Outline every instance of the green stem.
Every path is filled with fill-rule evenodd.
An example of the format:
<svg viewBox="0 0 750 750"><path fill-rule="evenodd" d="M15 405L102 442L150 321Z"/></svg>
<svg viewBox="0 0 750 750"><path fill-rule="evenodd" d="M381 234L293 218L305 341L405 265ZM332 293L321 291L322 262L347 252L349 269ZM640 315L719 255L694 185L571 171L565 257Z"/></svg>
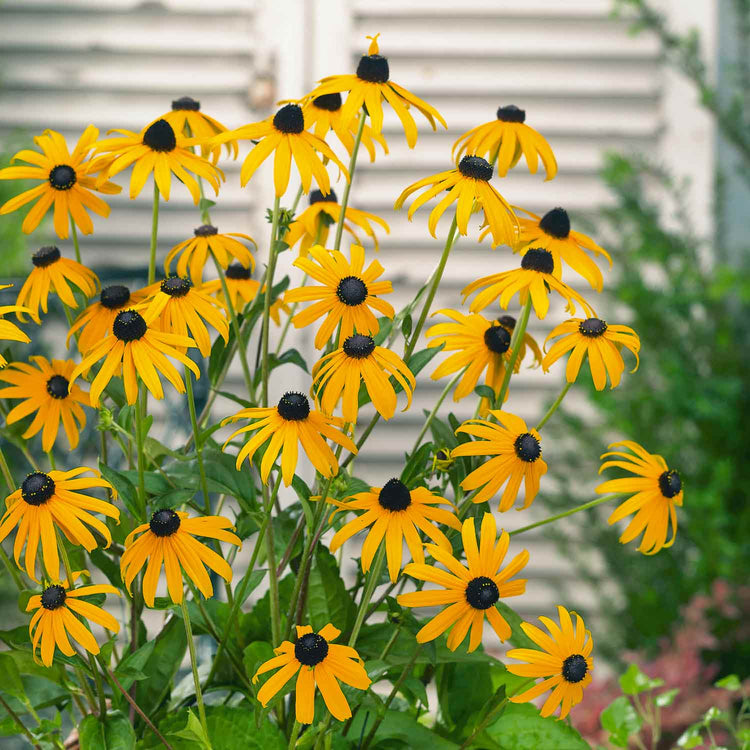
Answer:
<svg viewBox="0 0 750 750"><path fill-rule="evenodd" d="M72 590L74 586L73 574L72 569L67 553L59 528L55 524L55 529L56 541L63 563L66 574L68 585L68 590ZM50 571L51 574L56 576L59 571Z"/></svg>
<svg viewBox="0 0 750 750"><path fill-rule="evenodd" d="M276 561L273 526L271 522L266 529L265 540L269 582L269 599L271 619L272 644L277 644L281 643L281 618L278 579L276 573ZM266 514L270 517L272 513L274 500L269 495L267 485L264 485L264 494L266 498ZM281 475L280 468L276 486L280 485Z"/></svg>
<svg viewBox="0 0 750 750"><path fill-rule="evenodd" d="M24 735L33 747L37 750L41 750L40 745L35 740L29 729L25 726L20 718L13 710L3 698L0 694L0 704L3 708L13 720L19 728L20 732Z"/></svg>
<svg viewBox="0 0 750 750"><path fill-rule="evenodd" d="M295 720L290 737L288 746L288 750L294 750L302 726L299 721Z"/></svg>
<svg viewBox="0 0 750 750"><path fill-rule="evenodd" d="M205 709L198 670L195 646L193 638L191 624L185 596L182 597L181 606L182 611L190 657L200 721L206 738L211 746L207 727Z"/></svg>
<svg viewBox="0 0 750 750"><path fill-rule="evenodd" d="M155 181L154 182L152 221L148 276L148 285L155 283L156 267L156 257L159 213L159 189Z"/></svg>
<svg viewBox="0 0 750 750"><path fill-rule="evenodd" d="M567 382L554 402L541 420L537 425L535 429L539 432L542 428L558 408L569 390L573 384L572 382Z"/></svg>
<svg viewBox="0 0 750 750"><path fill-rule="evenodd" d="M377 586L382 570L385 558L385 540L383 540L377 553L374 561L368 573L359 607L353 628L347 645L354 648L367 612L374 591Z"/></svg>
<svg viewBox="0 0 750 750"><path fill-rule="evenodd" d="M72 215L73 214L69 214L70 220L71 231L71 235L73 243L76 260L80 265L81 261L81 257L78 234L77 233L77 228Z"/></svg>
<svg viewBox="0 0 750 750"><path fill-rule="evenodd" d="M8 489L11 493L15 491L15 486L12 475L2 448L0 448L0 470L2 473Z"/></svg>
<svg viewBox="0 0 750 750"><path fill-rule="evenodd" d="M88 660L93 674L99 701L99 714L101 719L104 720L107 714L106 699L104 691L103 683L100 672L93 654L88 653Z"/></svg>
<svg viewBox="0 0 750 750"><path fill-rule="evenodd" d="M455 384L466 371L468 366L459 371L448 383L440 395L434 407L427 417L421 431L414 444L411 453L412 456L419 447L424 436L427 432L431 423L435 417L448 394Z"/></svg>
<svg viewBox="0 0 750 750"><path fill-rule="evenodd" d="M25 589L18 570L12 563L2 546L0 544L0 558L11 576L19 592Z"/></svg>
<svg viewBox="0 0 750 750"><path fill-rule="evenodd" d="M56 465L53 452L51 451L47 451L47 455L50 466L50 468L52 471L56 470Z"/></svg>
<svg viewBox="0 0 750 750"><path fill-rule="evenodd" d="M278 232L280 209L280 198L276 197L274 202L268 264L266 269L265 290L262 330L262 348L261 353L262 359L261 363L262 371L262 406L268 407L269 351L269 329L271 298L274 272L276 263L276 237Z"/></svg>
<svg viewBox="0 0 750 750"><path fill-rule="evenodd" d="M379 421L380 417L380 413L376 412L365 430L360 437L356 444L357 452L359 451L368 438ZM357 454L351 452L341 465L340 470L344 469L353 461Z"/></svg>
<svg viewBox="0 0 750 750"><path fill-rule="evenodd" d="M349 164L349 178L344 188L341 203L339 219L337 223L334 245L335 251L340 249L344 225L346 209L348 205L350 192L356 166L356 162L365 124L366 116L364 108L360 115L359 127L354 142Z"/></svg>
<svg viewBox="0 0 750 750"><path fill-rule="evenodd" d="M192 381L192 374L186 367L185 376L186 392L193 435L196 451L201 487L204 498L204 508L206 515L210 515L211 512L209 495L203 457L203 442L200 437L200 433L197 420Z"/></svg>
<svg viewBox="0 0 750 750"><path fill-rule="evenodd" d="M516 530L508 532L510 536L514 536L572 515L579 512L595 507L618 497L620 493L615 493L602 496L586 503L575 507L572 509L554 515Z"/></svg>
<svg viewBox="0 0 750 750"><path fill-rule="evenodd" d="M145 463L144 438L145 416L146 407L145 390L143 385L139 380L138 387L138 393L136 402L135 417L136 444L138 479L138 494L141 513L141 520L146 520Z"/></svg>
<svg viewBox="0 0 750 750"><path fill-rule="evenodd" d="M506 364L504 376L501 387L495 402L497 408L502 408L509 385L523 342L531 311L532 305L531 295L528 293L526 302L522 312L521 317L514 329L510 344L511 348L510 356Z"/></svg>

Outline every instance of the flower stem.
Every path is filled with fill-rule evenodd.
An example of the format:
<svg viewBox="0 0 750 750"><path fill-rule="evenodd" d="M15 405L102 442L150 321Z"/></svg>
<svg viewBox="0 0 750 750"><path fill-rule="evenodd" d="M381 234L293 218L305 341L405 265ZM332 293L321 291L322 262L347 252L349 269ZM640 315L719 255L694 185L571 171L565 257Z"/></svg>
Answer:
<svg viewBox="0 0 750 750"><path fill-rule="evenodd" d="M411 455L413 455L419 447L424 436L427 432L433 419L434 419L447 395L455 384L466 371L468 366L459 371L447 384L438 399L434 407L427 417L424 425L412 448Z"/></svg>
<svg viewBox="0 0 750 750"><path fill-rule="evenodd" d="M360 437L356 444L357 452L358 452L366 441L379 421L380 417L380 413L376 412L373 416L370 422ZM348 466L353 461L357 454L351 452L341 465L340 469L342 470Z"/></svg>
<svg viewBox="0 0 750 750"><path fill-rule="evenodd" d="M359 127L354 142L349 164L349 179L345 185L340 206L340 212L339 219L337 223L334 245L334 250L339 250L341 243L345 219L346 209L348 205L350 192L356 166L356 162L365 124L366 116L364 108L360 115Z"/></svg>
<svg viewBox="0 0 750 750"><path fill-rule="evenodd" d="M195 645L194 643L190 618L185 596L182 597L181 606L189 651L196 695L199 717L205 736L209 741L210 748L210 741L207 726L205 709L198 670Z"/></svg>
<svg viewBox="0 0 750 750"><path fill-rule="evenodd" d="M55 529L56 541L59 552L62 559L67 578L68 588L70 590L74 589L74 584L72 568L64 544L59 528L55 524ZM59 571L49 571L51 575L57 575Z"/></svg>
<svg viewBox="0 0 750 750"><path fill-rule="evenodd" d="M0 448L0 471L2 472L4 479L10 493L15 492L15 484L2 448Z"/></svg>
<svg viewBox="0 0 750 750"><path fill-rule="evenodd" d="M0 544L0 558L11 576L19 592L24 591L24 586L19 573L15 566L12 564L10 559Z"/></svg>
<svg viewBox="0 0 750 750"><path fill-rule="evenodd" d="M265 535L266 554L268 570L269 586L269 597L271 620L272 643L277 644L281 643L281 620L278 579L276 573L276 561L274 539L273 524L269 523ZM264 494L268 496L266 500L266 513L270 519L273 509L273 498L268 495L267 486ZM279 477L277 487L280 482L281 472L279 469Z"/></svg>
<svg viewBox="0 0 750 750"><path fill-rule="evenodd" d="M531 295L528 294L526 302L522 312L521 317L514 329L511 341L511 351L509 359L506 364L504 376L500 390L495 401L496 408L502 408L508 389L511 377L515 367L523 342L531 311L532 303Z"/></svg>
<svg viewBox="0 0 750 750"><path fill-rule="evenodd" d="M103 683L98 666L93 654L88 653L88 660L93 674L99 701L99 717L103 720L107 717L106 697L104 691Z"/></svg>
<svg viewBox="0 0 750 750"><path fill-rule="evenodd" d="M50 468L52 471L56 470L56 465L54 455L52 451L50 450L51 451L47 451L47 455L50 466Z"/></svg>
<svg viewBox="0 0 750 750"><path fill-rule="evenodd" d="M136 402L135 417L135 424L137 455L138 485L138 495L142 516L141 520L146 520L145 463L144 440L144 432L146 413L146 407L145 388L139 380L138 385L138 394Z"/></svg>
<svg viewBox="0 0 750 750"><path fill-rule="evenodd" d="M272 287L277 255L276 248L276 237L278 232L280 212L280 199L277 195L274 202L268 264L266 270L264 306L263 310L261 363L262 373L262 406L268 407L269 352L269 327Z"/></svg>
<svg viewBox="0 0 750 750"><path fill-rule="evenodd" d="M80 265L81 261L81 257L78 234L77 233L77 228L72 215L73 214L69 214L70 220L71 231L71 235L73 243L76 260Z"/></svg>
<svg viewBox="0 0 750 750"><path fill-rule="evenodd" d="M19 729L19 730L36 750L41 750L40 745L35 740L29 729L25 726L20 718L13 710L3 698L0 694L0 704L15 723Z"/></svg>
<svg viewBox="0 0 750 750"><path fill-rule="evenodd" d="M299 721L295 719L295 720L290 737L288 746L288 750L294 750L302 726Z"/></svg>
<svg viewBox="0 0 750 750"><path fill-rule="evenodd" d="M374 561L368 573L364 589L355 621L347 646L354 647L367 612L374 591L377 586L382 570L385 558L385 540L383 540L377 553Z"/></svg>
<svg viewBox="0 0 750 750"><path fill-rule="evenodd" d="M203 457L203 442L200 436L200 431L197 423L197 419L192 381L192 374L186 367L185 376L186 391L190 417L196 451L197 461L200 478L201 488L204 498L204 508L207 516L211 512L209 495Z"/></svg>
<svg viewBox="0 0 750 750"><path fill-rule="evenodd" d="M572 382L567 382L556 399L539 423L537 425L535 429L539 432L542 428L558 408L569 390L573 384Z"/></svg>
<svg viewBox="0 0 750 750"><path fill-rule="evenodd" d="M154 284L156 272L156 258L159 212L159 188L154 180L153 206L152 217L152 222L149 263L148 276L148 285Z"/></svg>
<svg viewBox="0 0 750 750"><path fill-rule="evenodd" d="M616 498L621 493L616 493L603 496L563 512L554 515L521 528L509 532L509 536L514 536L572 515L578 512L592 508Z"/></svg>

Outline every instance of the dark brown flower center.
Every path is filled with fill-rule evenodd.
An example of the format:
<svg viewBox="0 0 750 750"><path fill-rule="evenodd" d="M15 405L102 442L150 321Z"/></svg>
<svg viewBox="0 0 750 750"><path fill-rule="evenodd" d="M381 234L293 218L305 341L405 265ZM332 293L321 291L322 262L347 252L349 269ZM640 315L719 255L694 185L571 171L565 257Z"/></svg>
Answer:
<svg viewBox="0 0 750 750"><path fill-rule="evenodd" d="M70 165L57 165L49 172L49 181L51 186L57 190L68 190L73 187L77 180L77 176L75 171Z"/></svg>
<svg viewBox="0 0 750 750"><path fill-rule="evenodd" d="M28 505L38 506L43 504L49 500L55 493L55 483L48 474L41 472L33 472L27 476L22 484L21 489L22 498Z"/></svg>
<svg viewBox="0 0 750 750"><path fill-rule="evenodd" d="M521 109L515 105L506 105L498 108L497 113L497 119L506 122L513 122L524 123L526 115L525 110Z"/></svg>
<svg viewBox="0 0 750 750"><path fill-rule="evenodd" d="M539 223L540 228L546 233L558 239L564 239L568 237L571 229L570 220L567 211L560 207L556 207L545 214L542 218Z"/></svg>
<svg viewBox="0 0 750 750"><path fill-rule="evenodd" d="M147 331L147 325L143 317L136 310L125 310L118 313L113 323L112 331L116 338L124 342L129 342L141 339Z"/></svg>
<svg viewBox="0 0 750 750"><path fill-rule="evenodd" d="M360 278L353 276L349 276L344 278L339 282L336 293L339 300L347 306L356 306L362 304L367 297L368 293L367 286Z"/></svg>
<svg viewBox="0 0 750 750"><path fill-rule="evenodd" d="M589 318L579 323L579 333L586 337L595 338L604 334L607 329L607 325L605 321L597 318Z"/></svg>
<svg viewBox="0 0 750 750"><path fill-rule="evenodd" d="M100 294L100 302L103 307L111 310L118 309L126 305L129 301L131 296L128 288L123 285L112 285L103 288Z"/></svg>
<svg viewBox="0 0 750 750"><path fill-rule="evenodd" d="M320 663L327 657L329 650L329 646L327 641L323 637L316 633L308 633L296 639L294 645L295 657L299 663L305 666L312 667Z"/></svg>
<svg viewBox="0 0 750 750"><path fill-rule="evenodd" d="M200 110L200 102L188 96L185 96L172 101L172 110L179 111L179 110L196 111Z"/></svg>
<svg viewBox="0 0 750 750"><path fill-rule="evenodd" d="M48 610L54 610L63 606L66 599L66 593L64 587L60 585L52 585L44 589L41 596L41 603L44 608Z"/></svg>
<svg viewBox="0 0 750 750"><path fill-rule="evenodd" d="M55 399L65 399L69 393L69 383L68 379L61 375L54 375L46 382L46 390L51 397Z"/></svg>
<svg viewBox="0 0 750 750"><path fill-rule="evenodd" d="M493 606L499 599L499 590L495 582L485 576L481 576L471 579L466 587L465 594L466 600L471 607L478 610L486 610Z"/></svg>
<svg viewBox="0 0 750 750"><path fill-rule="evenodd" d="M181 521L179 516L173 509L161 509L154 512L149 522L150 530L158 537L164 537L173 535L179 529Z"/></svg>
<svg viewBox="0 0 750 750"><path fill-rule="evenodd" d="M371 336L356 334L344 340L343 349L344 353L350 357L357 359L362 359L367 357L373 353L375 346L374 340Z"/></svg>
<svg viewBox="0 0 750 750"><path fill-rule="evenodd" d="M516 317L509 315L503 315L497 318L498 323L505 328L510 330L514 330L516 323Z"/></svg>
<svg viewBox="0 0 750 750"><path fill-rule="evenodd" d="M299 421L304 420L309 416L310 410L309 402L307 398L304 394L297 392L288 392L283 395L278 404L277 409L280 416L287 421Z"/></svg>
<svg viewBox="0 0 750 750"><path fill-rule="evenodd" d="M579 653L568 657L563 661L562 674L563 678L568 682L573 683L577 683L583 680L588 670L588 666L585 657Z"/></svg>
<svg viewBox="0 0 750 750"><path fill-rule="evenodd" d="M522 258L521 267L526 270L531 270L547 274L551 274L554 269L554 260L552 254L547 250L539 248L533 248L528 250Z"/></svg>
<svg viewBox="0 0 750 750"><path fill-rule="evenodd" d="M410 493L405 484L395 477L386 482L380 491L378 501L381 507L389 511L394 512L402 511L409 507L412 501Z"/></svg>
<svg viewBox="0 0 750 750"><path fill-rule="evenodd" d="M492 352L498 354L503 354L510 348L511 337L507 330L499 325L495 326L491 326L484 332L484 341L488 349Z"/></svg>
<svg viewBox="0 0 750 750"><path fill-rule="evenodd" d="M342 99L340 93L330 93L332 94L327 94L316 97L313 101L313 105L317 108L332 112L340 109L342 105Z"/></svg>
<svg viewBox="0 0 750 750"><path fill-rule="evenodd" d="M162 281L160 287L162 292L172 297L184 297L190 290L193 284L186 278L175 276L170 276Z"/></svg>
<svg viewBox="0 0 750 750"><path fill-rule="evenodd" d="M147 128L143 136L142 143L154 151L161 152L170 152L176 148L176 138L175 133L171 125L165 119L159 119Z"/></svg>
<svg viewBox="0 0 750 750"><path fill-rule="evenodd" d="M287 104L278 110L273 119L273 125L279 131L286 134L298 134L304 131L304 117L301 107L295 104Z"/></svg>
<svg viewBox="0 0 750 750"><path fill-rule="evenodd" d="M376 54L372 55L362 56L357 67L356 75L362 80L375 83L386 83L389 79L389 66L387 58L381 56Z"/></svg>
<svg viewBox="0 0 750 750"><path fill-rule="evenodd" d="M458 166L460 173L465 177L480 180L486 182L490 180L493 174L493 168L487 160L477 156L464 156L461 160Z"/></svg>
<svg viewBox="0 0 750 750"><path fill-rule="evenodd" d="M54 263L59 260L61 256L60 251L56 246L45 246L36 251L32 256L32 262L35 267L46 267Z"/></svg>
<svg viewBox="0 0 750 750"><path fill-rule="evenodd" d="M309 201L310 205L321 202L330 202L337 203L337 197L334 191L332 190L325 196L320 190L316 189L311 191L309 195Z"/></svg>
<svg viewBox="0 0 750 750"><path fill-rule="evenodd" d="M514 443L515 453L520 460L531 463L537 460L541 455L541 446L540 442L535 436L530 433L523 433L517 437Z"/></svg>
<svg viewBox="0 0 750 750"><path fill-rule="evenodd" d="M208 224L204 224L199 227L194 229L194 235L197 237L204 237L213 236L218 234L218 228L212 225Z"/></svg>
<svg viewBox="0 0 750 750"><path fill-rule="evenodd" d="M251 275L250 267L246 268L239 262L234 263L229 265L225 272L226 278L236 280L245 280L250 279Z"/></svg>
<svg viewBox="0 0 750 750"><path fill-rule="evenodd" d="M660 491L665 498L671 499L680 493L682 489L682 484L680 474L675 470L669 470L662 473L658 479Z"/></svg>

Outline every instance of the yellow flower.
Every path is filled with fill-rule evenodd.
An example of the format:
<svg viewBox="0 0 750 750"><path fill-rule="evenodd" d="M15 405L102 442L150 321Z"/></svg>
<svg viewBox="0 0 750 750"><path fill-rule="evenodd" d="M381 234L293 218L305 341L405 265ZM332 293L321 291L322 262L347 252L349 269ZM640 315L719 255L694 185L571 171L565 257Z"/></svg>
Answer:
<svg viewBox="0 0 750 750"><path fill-rule="evenodd" d="M551 364L572 349L566 368L566 379L570 384L576 381L583 360L587 355L590 370L596 390L603 390L606 385L608 374L612 389L618 385L625 367L620 351L623 345L636 356L636 365L631 372L635 372L639 365L640 340L634 330L624 325L609 325L604 321L597 318L568 320L554 328L545 341L562 336L552 347L546 355L542 364L544 370L548 371Z"/></svg>
<svg viewBox="0 0 750 750"><path fill-rule="evenodd" d="M542 458L541 440L538 432L534 429L529 430L524 420L508 412L491 409L490 413L500 424L482 420L467 420L456 431L483 439L460 444L451 451L452 457L467 456L495 456L468 475L461 483L462 488L468 491L483 487L472 499L476 503L488 501L507 483L499 502L499 512L505 512L513 506L523 480L525 491L524 504L519 510L529 507L538 493L541 476L547 472L547 465Z"/></svg>
<svg viewBox="0 0 750 750"><path fill-rule="evenodd" d="M419 643L430 642L450 628L446 646L454 652L471 630L468 651L473 652L481 643L485 618L502 642L511 636L511 628L494 605L502 598L521 595L525 592L526 579L509 580L527 564L529 557L526 549L517 554L507 566L500 569L508 550L510 538L507 532L502 531L498 541L495 521L491 513L484 513L478 545L473 517L466 519L462 526L462 539L467 565L463 565L452 553L432 544L425 545L427 550L448 572L434 566L410 562L403 572L419 580L437 584L442 589L417 591L399 595L396 600L404 607L430 607L447 605L418 632L416 638Z"/></svg>
<svg viewBox="0 0 750 750"><path fill-rule="evenodd" d="M77 491L95 487L106 488L116 496L114 489L107 481L101 479L98 471L83 466L66 472L53 470L47 473L37 471L28 475L20 487L6 498L6 511L0 520L0 543L4 540L13 528L18 527L14 544L14 556L16 563L20 568L20 555L25 543L25 569L30 578L36 580L35 566L39 543L41 540L44 566L49 575L56 576L59 571L59 559L55 528L59 528L72 544L83 546L89 553L98 546L96 540L86 526L90 526L104 538L108 547L112 540L110 532L104 523L91 515L90 511L97 512L114 519L119 523L120 511L113 505ZM79 475L91 472L95 477L86 478Z"/></svg>
<svg viewBox="0 0 750 750"><path fill-rule="evenodd" d="M23 150L15 154L12 161L20 160L34 166L13 166L0 170L0 179L32 179L43 180L38 186L22 193L6 202L0 209L0 215L7 214L35 200L22 225L22 230L28 234L35 230L46 213L54 205L54 229L59 238L66 239L69 235L69 215L84 234L92 234L93 223L86 209L104 217L109 215L110 207L91 191L96 191L106 194L115 194L121 192L121 186L95 178L93 174L100 171L105 164L101 158L88 158L100 131L90 124L81 136L72 153L68 151L66 141L60 133L46 129L43 134L33 139L42 152Z"/></svg>
<svg viewBox="0 0 750 750"><path fill-rule="evenodd" d="M388 59L379 55L377 35L365 37L371 40L367 55L361 57L355 75L339 75L323 78L318 86L309 96L315 98L330 94L349 92L340 114L342 126L346 128L364 107L371 119L373 133L381 134L383 125L383 100L387 101L401 121L409 147L413 148L417 140L417 127L409 110L412 106L424 115L434 130L436 130L436 119L443 127L447 128L445 121L436 109L390 79Z"/></svg>
<svg viewBox="0 0 750 750"><path fill-rule="evenodd" d="M489 182L494 168L483 158L476 156L464 156L456 169L442 172L420 180L406 188L395 202L395 209L400 209L411 194L425 187L430 187L412 202L408 212L408 220L412 219L416 210L428 201L440 195L441 199L431 211L428 223L429 232L434 238L439 219L450 205L456 203L456 220L459 233L466 236L468 232L468 222L476 207L483 209L485 222L493 238L492 247L502 244L515 245L520 230L518 221L511 207Z"/></svg>
<svg viewBox="0 0 750 750"><path fill-rule="evenodd" d="M38 316L32 311L25 307L17 305L5 305L0 307L0 340L7 340L18 341L24 343L30 343L31 338L16 325L10 321L4 320L3 316L14 311L17 315L26 313L32 316L35 322L39 323ZM7 361L0 353L0 370L7 365ZM12 284L0 285L0 291L12 287Z"/></svg>
<svg viewBox="0 0 750 750"><path fill-rule="evenodd" d="M125 549L120 562L121 575L129 591L133 580L140 570L146 567L142 586L144 600L149 607L153 607L162 566L165 571L169 596L174 603L181 603L183 598L183 572L206 598L213 596L213 586L204 566L208 567L228 582L232 581L232 572L228 563L218 554L197 540L196 536L206 537L241 546L241 540L229 530L235 528L229 520L220 516L209 516L189 518L187 513L166 508L154 511L149 522L136 527L125 540Z"/></svg>
<svg viewBox="0 0 750 750"><path fill-rule="evenodd" d="M526 662L522 664L507 664L506 668L512 674L525 677L547 677L543 681L520 694L510 697L511 702L522 703L533 700L548 690L552 691L540 710L542 717L548 717L561 705L559 718L564 720L572 707L581 702L584 688L589 685L592 679L593 661L591 657L593 641L580 616L576 613L576 624L574 628L569 612L562 606L558 606L560 625L545 617L538 618L547 628L549 635L537 627L528 623L521 623L522 631L538 646L540 650L523 648L509 650L506 656Z"/></svg>
<svg viewBox="0 0 750 750"><path fill-rule="evenodd" d="M239 262L227 266L225 273L225 279L233 309L239 312L249 303L253 301L257 295L260 288L260 282L251 278L251 269L243 267ZM223 294L223 289L219 278L204 283L200 289L205 293L215 295L221 304L226 306L226 301ZM276 325L280 325L280 315L282 311L289 315L291 308L283 301L281 297L277 297L270 307L270 316ZM262 289L263 294L265 291L265 284Z"/></svg>
<svg viewBox="0 0 750 750"><path fill-rule="evenodd" d="M530 173L536 174L540 157L546 171L546 180L552 180L558 171L555 157L546 139L534 129L525 124L526 112L514 105L498 107L496 120L474 127L459 137L453 145L454 158L458 159L465 153L495 157L499 176L505 177L509 169L514 168L523 154Z"/></svg>
<svg viewBox="0 0 750 750"><path fill-rule="evenodd" d="M312 724L314 720L315 689L318 688L331 715L340 721L350 718L352 714L346 699L337 681L361 690L367 690L371 683L355 648L331 643L342 632L329 623L316 634L310 626L296 626L297 637L294 642L285 641L273 651L278 655L262 664L252 678L253 684L257 683L259 676L274 669L279 669L258 691L257 698L264 708L292 677L297 676L295 687L295 717L300 724Z"/></svg>
<svg viewBox="0 0 750 750"><path fill-rule="evenodd" d="M607 447L612 448L621 446L632 452L613 451L604 453L601 458L615 456L614 460L605 461L600 468L599 473L608 468L621 468L636 476L608 480L596 488L597 494L614 493L634 493L611 514L607 522L611 525L634 513L634 517L620 537L620 543L627 544L643 532L643 537L638 551L648 555L656 554L663 548L671 547L676 537L677 521L675 506L683 506L682 480L678 471L671 469L660 455L648 453L643 447L632 441L620 441ZM671 523L672 537L667 542L667 535Z"/></svg>
<svg viewBox="0 0 750 750"><path fill-rule="evenodd" d="M323 286L306 286L287 291L285 302L317 301L291 319L296 328L306 327L321 317L327 317L315 336L314 344L317 349L322 349L340 324L340 341L350 337L355 332L372 336L378 333L379 325L371 308L392 319L395 313L393 307L379 296L392 292L391 281L375 281L385 272L379 261L374 261L364 270L365 256L363 247L351 245L351 262L347 261L343 253L316 245L310 249L310 258L297 258L293 264Z"/></svg>
<svg viewBox="0 0 750 750"><path fill-rule="evenodd" d="M535 339L526 331L519 352L519 360L522 361L525 359L527 347L531 349L533 356L533 360L529 367L536 368L542 363L542 353L540 348ZM512 335L514 331L517 322L515 317L507 314L498 317L496 321Z"/></svg>
<svg viewBox="0 0 750 750"><path fill-rule="evenodd" d="M460 531L462 525L454 513L432 506L441 504L454 507L450 501L434 494L423 486L410 490L398 479L392 478L381 488L371 487L368 492L360 492L341 502L330 500L343 512L361 510L366 511L339 529L331 540L330 551L334 554L342 544L367 527L371 528L362 546L361 561L363 573L368 573L375 554L381 543L385 543L390 580L396 582L402 566L402 548L405 541L413 562L424 564L423 544L418 531L423 532L447 554L452 552L450 541L434 522L440 523Z"/></svg>
<svg viewBox="0 0 750 750"><path fill-rule="evenodd" d="M277 407L258 407L244 409L224 420L222 424L247 418L255 421L235 431L225 442L224 447L238 435L258 430L244 445L237 455L236 466L238 471L246 457L250 462L260 446L268 442L260 467L262 482L267 483L271 469L281 451L282 457L282 476L286 486L291 485L298 459L298 442L302 445L304 451L317 471L324 477L335 476L339 470L337 458L325 440L328 439L356 455L357 450L350 438L340 430L344 425L343 419L326 416L319 411L311 410L307 397L300 393L287 392L280 399Z"/></svg>
<svg viewBox="0 0 750 750"><path fill-rule="evenodd" d="M325 414L332 414L339 400L343 395L342 414L346 423L353 423L357 421L360 385L364 383L365 388L377 412L386 420L394 415L397 403L397 395L389 379L392 375L406 393L407 401L404 411L410 407L412 394L416 384L415 378L404 361L399 356L387 349L376 345L370 336L355 334L344 340L342 347L321 358L313 368L313 389L316 399Z"/></svg>
<svg viewBox="0 0 750 750"><path fill-rule="evenodd" d="M31 356L33 365L14 361L6 370L0 371L0 380L10 383L10 387L0 388L0 398L23 399L7 414L6 421L9 426L35 412L34 418L22 436L25 440L42 431L42 447L45 452L52 451L62 421L71 451L77 447L79 440L79 431L86 425L86 416L80 405L90 406L88 394L75 384L71 384L70 375L76 365L73 361L54 359L50 362L42 356Z"/></svg>

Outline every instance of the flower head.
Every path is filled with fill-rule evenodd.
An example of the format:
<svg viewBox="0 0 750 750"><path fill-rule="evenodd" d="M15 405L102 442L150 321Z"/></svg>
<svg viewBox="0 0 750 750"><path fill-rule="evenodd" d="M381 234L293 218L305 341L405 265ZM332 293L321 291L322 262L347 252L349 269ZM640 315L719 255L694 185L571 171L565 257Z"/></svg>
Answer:
<svg viewBox="0 0 750 750"><path fill-rule="evenodd" d="M4 319L4 315L13 312L17 314L30 314L38 324L39 321L38 316L32 311L25 307L17 305L4 305L0 307L0 341L11 340L29 344L31 340L28 335L15 324ZM7 361L0 353L0 370L7 365ZM12 287L12 284L0 285L0 291Z"/></svg>

